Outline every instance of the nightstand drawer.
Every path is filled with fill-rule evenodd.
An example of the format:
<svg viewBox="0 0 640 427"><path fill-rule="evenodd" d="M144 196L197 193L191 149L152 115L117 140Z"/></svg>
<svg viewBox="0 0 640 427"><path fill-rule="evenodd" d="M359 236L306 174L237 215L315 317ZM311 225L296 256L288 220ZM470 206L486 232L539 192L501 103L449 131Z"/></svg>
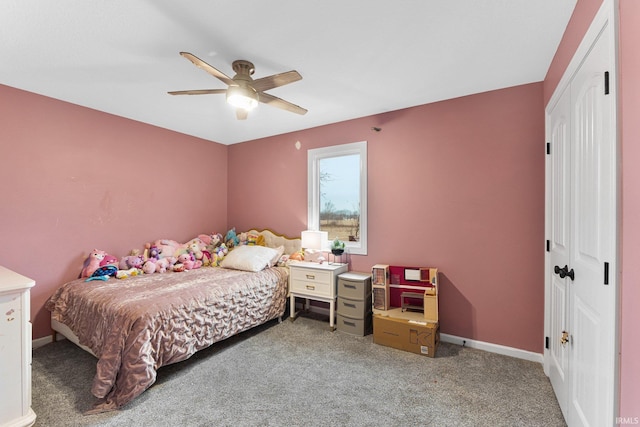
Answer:
<svg viewBox="0 0 640 427"><path fill-rule="evenodd" d="M365 317L371 310L371 297L369 294L369 298L362 300L357 300L347 299L340 296L338 297L337 310L338 314L349 317L361 319Z"/></svg>
<svg viewBox="0 0 640 427"><path fill-rule="evenodd" d="M291 276L292 282L300 281L315 282L319 282L324 283L328 285L331 281L332 277L331 272L321 271L307 268L305 269L301 269L291 268Z"/></svg>
<svg viewBox="0 0 640 427"><path fill-rule="evenodd" d="M295 280L295 279L291 281L291 291L304 294L308 294L321 296L328 297L331 295L331 287L333 284L326 281L324 282L313 281L305 280Z"/></svg>

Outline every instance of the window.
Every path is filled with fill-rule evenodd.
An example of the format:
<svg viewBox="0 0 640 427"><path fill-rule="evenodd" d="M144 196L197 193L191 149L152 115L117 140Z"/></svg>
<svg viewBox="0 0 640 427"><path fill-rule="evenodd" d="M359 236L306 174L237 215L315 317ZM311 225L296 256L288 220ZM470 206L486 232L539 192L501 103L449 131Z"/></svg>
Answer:
<svg viewBox="0 0 640 427"><path fill-rule="evenodd" d="M337 238L345 243L349 253L367 255L367 141L353 143L308 150L308 229L313 230L327 231L331 241Z"/></svg>

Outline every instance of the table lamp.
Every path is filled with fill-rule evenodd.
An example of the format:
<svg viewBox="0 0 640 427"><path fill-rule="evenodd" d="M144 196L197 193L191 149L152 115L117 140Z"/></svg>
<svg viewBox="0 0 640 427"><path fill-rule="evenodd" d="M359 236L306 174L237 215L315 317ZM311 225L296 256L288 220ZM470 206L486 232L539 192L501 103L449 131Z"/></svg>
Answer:
<svg viewBox="0 0 640 427"><path fill-rule="evenodd" d="M320 263L324 262L324 258L321 254L328 240L328 232L322 231L304 230L301 234L301 246L305 251L305 260L314 260ZM307 257L307 252L311 256Z"/></svg>

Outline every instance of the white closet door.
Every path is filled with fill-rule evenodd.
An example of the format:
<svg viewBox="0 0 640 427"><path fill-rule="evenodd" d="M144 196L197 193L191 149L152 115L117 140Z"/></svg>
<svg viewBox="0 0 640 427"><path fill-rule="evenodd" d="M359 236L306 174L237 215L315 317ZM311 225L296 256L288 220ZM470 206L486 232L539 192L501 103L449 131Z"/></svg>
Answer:
<svg viewBox="0 0 640 427"><path fill-rule="evenodd" d="M602 426L611 424L613 401L613 358L615 351L615 291L604 274L610 275L615 255L616 228L615 215L616 185L615 162L616 144L613 118L615 97L606 93L607 73L612 62L610 32L605 27L571 83L572 117L572 181L571 256L569 268L574 270L575 279L571 284L572 289L570 331L572 337L570 358L571 376L569 415L568 419L571 425Z"/></svg>
<svg viewBox="0 0 640 427"><path fill-rule="evenodd" d="M550 145L550 155L547 161L547 234L549 241L547 270L546 329L549 341L545 359L545 368L569 426L606 426L614 423L616 331L615 260L616 242L616 157L615 96L608 84L614 75L612 32L608 21L600 31L548 116L547 128Z"/></svg>
<svg viewBox="0 0 640 427"><path fill-rule="evenodd" d="M548 374L564 416L568 418L567 407L569 382L568 381L569 349L568 338L562 334L568 331L570 289L568 280L552 272L555 267L563 268L570 263L571 203L571 110L570 89L565 91L551 113L549 126L551 130L550 143L552 149L547 165L547 174L550 174L550 185L547 190L547 202L552 213L549 223L551 277L550 282L549 369Z"/></svg>

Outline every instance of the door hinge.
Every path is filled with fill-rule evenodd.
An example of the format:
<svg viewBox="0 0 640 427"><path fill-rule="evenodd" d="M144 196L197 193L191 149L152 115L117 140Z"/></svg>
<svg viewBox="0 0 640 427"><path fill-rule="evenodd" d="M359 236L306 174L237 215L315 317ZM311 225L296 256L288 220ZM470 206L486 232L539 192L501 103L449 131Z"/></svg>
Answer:
<svg viewBox="0 0 640 427"><path fill-rule="evenodd" d="M609 264L610 263L606 262L604 264L604 285L609 285Z"/></svg>
<svg viewBox="0 0 640 427"><path fill-rule="evenodd" d="M550 240L546 240L546 251L549 252L550 252Z"/></svg>
<svg viewBox="0 0 640 427"><path fill-rule="evenodd" d="M546 154L549 155L551 150L551 146L550 142L547 142L546 145Z"/></svg>
<svg viewBox="0 0 640 427"><path fill-rule="evenodd" d="M604 76L604 94L607 95L608 95L610 91L609 88L609 72L607 71L605 71Z"/></svg>
<svg viewBox="0 0 640 427"><path fill-rule="evenodd" d="M548 349L549 349L549 337L547 337L549 336L545 337L545 348Z"/></svg>

